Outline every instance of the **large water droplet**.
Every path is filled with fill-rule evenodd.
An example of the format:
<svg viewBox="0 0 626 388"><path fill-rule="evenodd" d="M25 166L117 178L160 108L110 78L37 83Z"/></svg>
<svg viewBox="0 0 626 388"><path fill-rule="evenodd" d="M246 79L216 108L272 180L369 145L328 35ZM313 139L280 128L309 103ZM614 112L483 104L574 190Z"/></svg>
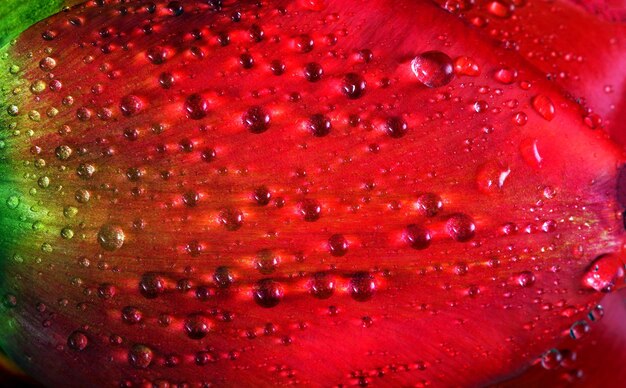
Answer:
<svg viewBox="0 0 626 388"><path fill-rule="evenodd" d="M430 230L424 227L415 224L411 224L406 227L404 234L404 239L413 249L420 250L426 249L430 246L432 237Z"/></svg>
<svg viewBox="0 0 626 388"><path fill-rule="evenodd" d="M253 296L256 303L260 306L266 308L270 308L278 305L284 296L284 290L280 283L268 278L257 281L255 285L253 291Z"/></svg>
<svg viewBox="0 0 626 388"><path fill-rule="evenodd" d="M376 289L376 285L374 277L370 273L364 272L358 272L352 277L350 281L348 290L353 299L360 302L363 302L371 299Z"/></svg>
<svg viewBox="0 0 626 388"><path fill-rule="evenodd" d="M123 245L125 240L125 236L124 232L121 227L111 224L104 224L100 229L97 236L98 242L102 248L108 251L114 251L120 249Z"/></svg>
<svg viewBox="0 0 626 388"><path fill-rule="evenodd" d="M449 217L446 223L446 229L449 235L455 240L459 242L466 242L470 240L474 237L476 228L474 221L470 216L460 213L453 215Z"/></svg>
<svg viewBox="0 0 626 388"><path fill-rule="evenodd" d="M415 57L411 63L411 68L418 81L430 88L435 88L443 86L451 82L454 76L453 60L445 53L438 51L427 51Z"/></svg>
<svg viewBox="0 0 626 388"><path fill-rule="evenodd" d="M151 348L145 345L141 344L136 344L129 350L128 357L128 361L130 365L138 369L143 369L148 368L151 364L153 360L154 354Z"/></svg>
<svg viewBox="0 0 626 388"><path fill-rule="evenodd" d="M185 109L187 113L187 117L194 120L199 120L207 116L209 109L209 103L204 97L199 94L193 94L188 96L185 102Z"/></svg>
<svg viewBox="0 0 626 388"><path fill-rule="evenodd" d="M255 106L250 108L249 108L247 112L243 115L242 120L244 125L246 129L252 133L257 134L263 133L269 129L270 124L271 120L271 116L260 106Z"/></svg>
<svg viewBox="0 0 626 388"><path fill-rule="evenodd" d="M310 289L310 293L316 298L321 299L325 299L329 298L333 295L335 287L335 282L333 276L329 274L323 272L319 272L314 274L309 284Z"/></svg>
<svg viewBox="0 0 626 388"><path fill-rule="evenodd" d="M88 345L88 338L84 332L78 330L71 333L68 337L67 343L69 348L76 351L81 351L85 349Z"/></svg>
<svg viewBox="0 0 626 388"><path fill-rule="evenodd" d="M185 320L184 329L188 337L192 339L201 339L205 337L209 332L211 328L211 324L208 318L201 314L197 313L191 315Z"/></svg>
<svg viewBox="0 0 626 388"><path fill-rule="evenodd" d="M624 283L625 272L624 269L624 263L618 254L606 254L600 256L593 261L588 269L583 276L582 280L582 284L597 291L607 293L613 291L615 287Z"/></svg>

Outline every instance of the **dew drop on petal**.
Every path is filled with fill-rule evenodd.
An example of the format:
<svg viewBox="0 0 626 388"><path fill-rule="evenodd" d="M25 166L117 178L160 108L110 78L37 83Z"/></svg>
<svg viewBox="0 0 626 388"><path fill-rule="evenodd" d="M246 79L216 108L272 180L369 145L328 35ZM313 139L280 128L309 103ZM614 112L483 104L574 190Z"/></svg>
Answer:
<svg viewBox="0 0 626 388"><path fill-rule="evenodd" d="M418 250L422 250L427 248L430 246L432 237L430 230L424 227L415 224L411 224L406 227L404 234L404 238L408 245L414 249Z"/></svg>
<svg viewBox="0 0 626 388"><path fill-rule="evenodd" d="M531 101L533 109L542 117L548 121L551 121L555 116L555 109L554 105L552 101L549 97L540 94L532 98L532 101Z"/></svg>
<svg viewBox="0 0 626 388"><path fill-rule="evenodd" d="M475 234L476 226L473 219L469 216L465 214L459 213L453 215L449 217L446 223L446 229L449 235L455 240L459 242L466 242L472 239Z"/></svg>
<svg viewBox="0 0 626 388"><path fill-rule="evenodd" d="M76 351L82 351L87 347L89 342L88 338L84 332L78 330L73 332L68 336L67 343L69 348Z"/></svg>
<svg viewBox="0 0 626 388"><path fill-rule="evenodd" d="M309 283L309 289L312 296L318 299L328 299L333 295L335 287L335 281L332 275L327 273L322 272L318 272L313 275Z"/></svg>
<svg viewBox="0 0 626 388"><path fill-rule="evenodd" d="M613 291L615 287L623 284L625 276L624 267L624 263L620 256L616 254L605 254L607 255L602 255L595 259L584 274L582 280L583 285L599 292L607 293Z"/></svg>
<svg viewBox="0 0 626 388"><path fill-rule="evenodd" d="M108 251L114 251L120 249L123 245L125 240L125 236L124 232L121 227L111 224L104 224L100 229L98 233L98 242L102 248Z"/></svg>
<svg viewBox="0 0 626 388"><path fill-rule="evenodd" d="M209 109L209 103L204 97L199 94L192 94L186 98L185 105L185 109L188 118L195 120L199 120L207 116Z"/></svg>
<svg viewBox="0 0 626 388"><path fill-rule="evenodd" d="M358 272L351 278L349 283L348 290L352 298L357 301L362 302L366 301L371 299L376 289L376 285L374 277L370 273L366 272Z"/></svg>
<svg viewBox="0 0 626 388"><path fill-rule="evenodd" d="M576 340L583 338L590 330L590 328L589 324L585 321L576 321L570 328L569 332L571 337Z"/></svg>
<svg viewBox="0 0 626 388"><path fill-rule="evenodd" d="M270 308L278 305L284 296L284 290L281 284L271 279L267 278L266 279L262 279L256 282L253 289L253 296L256 303L260 306L266 308Z"/></svg>
<svg viewBox="0 0 626 388"><path fill-rule="evenodd" d="M129 351L128 356L128 360L129 364L135 368L140 369L144 369L148 368L151 364L154 357L154 353L151 348L145 345L141 344L135 344Z"/></svg>
<svg viewBox="0 0 626 388"><path fill-rule="evenodd" d="M544 353L541 358L541 364L543 368L547 370L551 370L559 367L563 357L562 356L558 349L552 348Z"/></svg>
<svg viewBox="0 0 626 388"><path fill-rule="evenodd" d="M427 51L415 57L411 63L411 68L413 73L419 82L430 88L437 88L446 85L451 82L454 76L454 68L452 59L445 53L438 51Z"/></svg>

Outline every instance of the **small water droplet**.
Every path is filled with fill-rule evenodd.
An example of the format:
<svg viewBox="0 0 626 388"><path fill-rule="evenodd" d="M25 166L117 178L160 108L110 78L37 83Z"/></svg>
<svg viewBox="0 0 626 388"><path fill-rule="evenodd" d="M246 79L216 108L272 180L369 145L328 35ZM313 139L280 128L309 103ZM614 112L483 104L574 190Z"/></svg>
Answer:
<svg viewBox="0 0 626 388"><path fill-rule="evenodd" d="M603 318L604 314L604 308L600 305L596 305L588 314L588 316L589 320L593 322L597 322L601 320Z"/></svg>
<svg viewBox="0 0 626 388"><path fill-rule="evenodd" d="M570 327L570 331L569 332L571 337L576 340L583 338L590 330L590 328L589 324L585 321L577 321Z"/></svg>
<svg viewBox="0 0 626 388"><path fill-rule="evenodd" d="M328 249L332 256L339 257L343 256L347 253L349 245L347 239L343 235L339 234L335 234L330 236L328 240Z"/></svg>
<svg viewBox="0 0 626 388"><path fill-rule="evenodd" d="M511 84L515 82L518 76L518 72L514 69L509 67L501 67L494 72L494 78L499 82L505 84Z"/></svg>
<svg viewBox="0 0 626 388"><path fill-rule="evenodd" d="M549 97L540 94L532 98L532 105L534 110L541 116L548 121L552 121L555 116L555 109L554 105L552 101Z"/></svg>
<svg viewBox="0 0 626 388"><path fill-rule="evenodd" d="M559 366L562 359L562 356L558 349L552 348L544 353L541 358L541 364L544 369L549 370L555 369Z"/></svg>
<svg viewBox="0 0 626 388"><path fill-rule="evenodd" d="M525 288L530 287L534 284L536 279L533 273L529 271L522 271L517 277L517 281L520 286Z"/></svg>

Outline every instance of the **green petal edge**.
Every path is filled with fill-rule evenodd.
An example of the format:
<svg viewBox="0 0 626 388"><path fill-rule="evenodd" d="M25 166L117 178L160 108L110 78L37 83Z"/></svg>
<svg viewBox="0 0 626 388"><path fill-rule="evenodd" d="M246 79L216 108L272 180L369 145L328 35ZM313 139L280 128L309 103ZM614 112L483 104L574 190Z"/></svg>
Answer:
<svg viewBox="0 0 626 388"><path fill-rule="evenodd" d="M13 39L29 27L37 22L62 10L63 6L72 5L67 3L77 3L77 1L69 2L65 0L1 0L0 5L0 47L4 47Z"/></svg>

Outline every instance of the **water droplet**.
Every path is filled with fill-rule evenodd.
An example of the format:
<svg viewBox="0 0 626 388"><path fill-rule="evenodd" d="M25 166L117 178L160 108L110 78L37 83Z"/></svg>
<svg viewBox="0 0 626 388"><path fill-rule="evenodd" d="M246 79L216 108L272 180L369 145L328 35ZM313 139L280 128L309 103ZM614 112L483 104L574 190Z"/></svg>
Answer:
<svg viewBox="0 0 626 388"><path fill-rule="evenodd" d="M225 227L229 231L235 231L239 230L242 226L244 221L244 215L242 211L238 209L228 208L221 211L218 218L220 224Z"/></svg>
<svg viewBox="0 0 626 388"><path fill-rule="evenodd" d="M213 275L213 279L216 284L219 288L228 288L234 281L234 276L227 267L223 266L219 266L215 271Z"/></svg>
<svg viewBox="0 0 626 388"><path fill-rule="evenodd" d="M310 292L315 298L322 299L328 299L333 295L335 287L335 281L332 275L327 273L322 272L318 272L313 275L310 282L309 281Z"/></svg>
<svg viewBox="0 0 626 388"><path fill-rule="evenodd" d="M454 69L455 73L459 75L476 76L480 75L481 70L479 66L473 58L465 56L460 56L455 59L454 64Z"/></svg>
<svg viewBox="0 0 626 388"><path fill-rule="evenodd" d="M584 321L577 321L570 327L570 331L569 332L571 337L576 340L583 338L590 330L590 327L588 323Z"/></svg>
<svg viewBox="0 0 626 388"><path fill-rule="evenodd" d="M322 77L324 73L323 68L317 63L313 62L307 64L304 69L304 75L306 79L310 82L315 82L319 81Z"/></svg>
<svg viewBox="0 0 626 388"><path fill-rule="evenodd" d="M601 320L603 318L604 314L604 308L600 305L596 305L588 314L588 316L589 320L593 322L597 322Z"/></svg>
<svg viewBox="0 0 626 388"><path fill-rule="evenodd" d="M332 256L339 257L343 256L347 253L349 245L348 241L343 235L339 234L335 234L330 236L328 240L328 247L329 251Z"/></svg>
<svg viewBox="0 0 626 388"><path fill-rule="evenodd" d="M281 258L272 251L268 249L264 249L257 252L255 259L255 268L262 274L267 275L273 273L276 269L280 263Z"/></svg>
<svg viewBox="0 0 626 388"><path fill-rule="evenodd" d="M446 223L446 229L449 235L455 240L459 242L466 242L470 240L474 237L476 228L474 221L470 216L464 214L458 213L460 214L455 214L449 217Z"/></svg>
<svg viewBox="0 0 626 388"><path fill-rule="evenodd" d="M82 351L87 347L89 342L88 338L84 332L78 330L73 332L68 336L67 343L69 348L76 351Z"/></svg>
<svg viewBox="0 0 626 388"><path fill-rule="evenodd" d="M388 135L393 138L401 138L407 133L408 129L408 124L400 117L392 117L386 120L385 126L385 130Z"/></svg>
<svg viewBox="0 0 626 388"><path fill-rule="evenodd" d="M555 116L555 108L553 103L551 99L544 95L538 95L533 97L531 102L533 107L536 112L546 120L551 121Z"/></svg>
<svg viewBox="0 0 626 388"><path fill-rule="evenodd" d="M511 170L508 166L500 162L490 161L481 167L478 171L476 179L477 184L480 191L489 194L502 189L506 180L510 174Z"/></svg>
<svg viewBox="0 0 626 388"><path fill-rule="evenodd" d="M600 256L593 261L588 269L583 276L582 281L583 285L599 292L607 293L613 291L615 287L623 284L625 275L624 270L624 263L621 258L621 257L616 254L606 254Z"/></svg>
<svg viewBox="0 0 626 388"><path fill-rule="evenodd" d="M20 202L20 198L18 196L12 195L13 196L9 196L6 201L6 204L9 209L15 209L19 206Z"/></svg>
<svg viewBox="0 0 626 388"><path fill-rule="evenodd" d="M602 118L597 114L593 113L590 113L583 118L583 121L585 125L592 129L594 129L598 128L602 126L603 122Z"/></svg>
<svg viewBox="0 0 626 388"><path fill-rule="evenodd" d="M56 67L57 63L55 59L51 57L45 57L40 61L39 66L41 70L48 72L52 71L55 67Z"/></svg>
<svg viewBox="0 0 626 388"><path fill-rule="evenodd" d="M143 318L143 313L137 308L133 306L127 306L122 309L122 314L121 316L124 323L129 324L135 324L141 322Z"/></svg>
<svg viewBox="0 0 626 388"><path fill-rule="evenodd" d="M98 242L102 248L108 251L114 251L120 249L123 245L125 240L125 236L124 232L121 227L111 224L104 224L100 229L97 236Z"/></svg>
<svg viewBox="0 0 626 388"><path fill-rule="evenodd" d="M443 208L443 202L440 196L436 194L432 193L424 193L419 196L415 204L416 210L426 217L433 217L437 215Z"/></svg>
<svg viewBox="0 0 626 388"><path fill-rule="evenodd" d="M542 166L543 158L539 150L538 141L535 139L524 139L520 144L520 152L523 159L528 165L536 169L540 169Z"/></svg>
<svg viewBox="0 0 626 388"><path fill-rule="evenodd" d="M499 82L505 84L511 84L515 82L518 76L518 72L514 69L509 67L502 67L497 69L494 74L494 78Z"/></svg>
<svg viewBox="0 0 626 388"><path fill-rule="evenodd" d="M293 44L293 48L297 51L301 53L307 53L312 51L314 47L314 42L312 38L308 35L307 34L303 34L294 38L292 42Z"/></svg>
<svg viewBox="0 0 626 388"><path fill-rule="evenodd" d="M247 112L242 116L243 123L246 129L252 133L257 134L263 133L268 130L271 122L271 117L262 107L258 106L250 107Z"/></svg>
<svg viewBox="0 0 626 388"><path fill-rule="evenodd" d="M174 85L176 81L174 75L168 72L165 72L160 74L159 79L159 85L164 89L169 89L174 86Z"/></svg>
<svg viewBox="0 0 626 388"><path fill-rule="evenodd" d="M487 4L486 9L490 14L500 18L507 18L511 16L514 5L505 4L499 1L492 1Z"/></svg>
<svg viewBox="0 0 626 388"><path fill-rule="evenodd" d="M154 273L146 273L143 274L139 283L139 291L144 297L148 299L152 299L156 298L165 291L165 280L160 276Z"/></svg>
<svg viewBox="0 0 626 388"><path fill-rule="evenodd" d="M270 69L274 75L279 76L285 73L286 67L284 63L282 61L278 60L273 60L270 65Z"/></svg>
<svg viewBox="0 0 626 388"><path fill-rule="evenodd" d="M306 199L301 201L299 205L299 213L303 216L304 220L308 222L312 222L316 221L320 218L322 210L321 204L317 201L313 199Z"/></svg>
<svg viewBox="0 0 626 388"><path fill-rule="evenodd" d="M544 353L541 358L541 364L544 369L549 370L555 369L559 366L562 359L562 356L558 349L552 348Z"/></svg>
<svg viewBox="0 0 626 388"><path fill-rule="evenodd" d="M411 224L406 227L404 234L404 239L413 249L420 250L426 249L430 246L432 237L430 230L424 227L415 224Z"/></svg>
<svg viewBox="0 0 626 388"><path fill-rule="evenodd" d="M329 118L322 114L314 114L308 119L307 126L310 132L316 137L323 137L329 134L331 130L332 126L331 121Z"/></svg>
<svg viewBox="0 0 626 388"><path fill-rule="evenodd" d="M446 85L451 82L454 76L454 69L452 59L445 53L438 51L427 51L415 57L411 63L411 68L418 81L430 88L437 88Z"/></svg>
<svg viewBox="0 0 626 388"><path fill-rule="evenodd" d="M536 279L533 273L529 271L522 271L517 277L517 281L520 286L525 288L530 287L534 284Z"/></svg>
<svg viewBox="0 0 626 388"><path fill-rule="evenodd" d="M124 116L132 116L138 113L142 109L143 105L142 101L137 96L131 95L127 95L122 98L120 104L120 110Z"/></svg>
<svg viewBox="0 0 626 388"><path fill-rule="evenodd" d="M284 296L284 290L280 283L268 278L257 281L255 285L253 290L253 294L255 302L260 306L266 308L270 308L278 305Z"/></svg>
<svg viewBox="0 0 626 388"><path fill-rule="evenodd" d="M366 88L366 81L359 75L355 73L347 73L343 80L342 88L342 92L350 99L357 99L364 95Z"/></svg>
<svg viewBox="0 0 626 388"><path fill-rule="evenodd" d="M146 53L146 55L148 59L152 64L156 65L160 65L164 63L165 63L168 58L169 55L168 50L162 47L157 46L149 49Z"/></svg>
<svg viewBox="0 0 626 388"><path fill-rule="evenodd" d="M184 325L184 329L186 333L189 338L198 340L204 338L209 332L211 328L211 324L208 318L201 314L197 313L189 315L185 321Z"/></svg>
<svg viewBox="0 0 626 388"><path fill-rule="evenodd" d="M207 116L209 109L209 103L204 97L199 94L193 94L188 96L185 102L185 109L187 113L187 117L194 120L199 120Z"/></svg>
<svg viewBox="0 0 626 388"><path fill-rule="evenodd" d="M141 344L136 344L129 350L128 357L128 361L133 368L142 369L148 368L151 364L153 360L154 354L151 348L145 345Z"/></svg>
<svg viewBox="0 0 626 388"><path fill-rule="evenodd" d="M376 289L376 285L374 277L370 274L366 272L358 272L352 277L350 281L348 290L352 298L357 301L362 302L366 301L371 299Z"/></svg>

